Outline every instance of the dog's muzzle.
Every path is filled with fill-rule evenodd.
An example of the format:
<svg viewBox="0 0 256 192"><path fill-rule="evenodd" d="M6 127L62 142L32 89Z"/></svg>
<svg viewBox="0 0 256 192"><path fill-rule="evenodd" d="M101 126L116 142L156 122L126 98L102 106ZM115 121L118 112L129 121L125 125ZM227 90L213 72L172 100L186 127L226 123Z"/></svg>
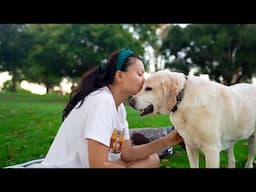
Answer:
<svg viewBox="0 0 256 192"><path fill-rule="evenodd" d="M129 97L128 100L129 105L135 109L140 111L140 115L143 116L148 114L153 113L153 111L154 109L152 104L148 105L146 108L142 109L138 109L135 107L136 103L135 99L133 97Z"/></svg>

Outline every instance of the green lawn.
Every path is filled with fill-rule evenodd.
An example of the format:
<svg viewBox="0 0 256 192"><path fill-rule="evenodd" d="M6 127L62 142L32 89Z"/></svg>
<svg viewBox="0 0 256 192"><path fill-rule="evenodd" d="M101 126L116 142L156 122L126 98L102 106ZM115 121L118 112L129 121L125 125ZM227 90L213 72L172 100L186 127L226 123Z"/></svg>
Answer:
<svg viewBox="0 0 256 192"><path fill-rule="evenodd" d="M3 167L43 157L45 156L54 138L61 123L61 117L62 111L69 96L48 95L46 96L34 95L27 93L0 93L0 142L1 146L0 155L0 167ZM127 116L130 128L157 127L166 127L171 125L168 115L155 115L144 117L140 117L137 111L127 106ZM184 168L188 168L189 166L185 151L178 145L174 147L174 155L168 158L161 160L161 167ZM247 157L247 149L244 141L240 141L235 147L235 153L238 160L236 165L239 167L243 167ZM221 156L221 167L227 167L226 153L222 151ZM204 167L203 155L200 156L201 161L200 166Z"/></svg>

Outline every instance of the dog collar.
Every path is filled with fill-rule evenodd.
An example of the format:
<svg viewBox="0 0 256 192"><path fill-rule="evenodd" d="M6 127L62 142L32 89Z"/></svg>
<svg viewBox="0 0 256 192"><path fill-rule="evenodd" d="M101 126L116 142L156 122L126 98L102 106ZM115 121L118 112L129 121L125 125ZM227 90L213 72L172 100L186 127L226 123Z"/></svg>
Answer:
<svg viewBox="0 0 256 192"><path fill-rule="evenodd" d="M171 110L171 112L173 112L177 111L178 107L177 107L180 102L181 102L184 95L185 85L188 78L189 77L185 76L185 80L186 80L183 87L178 94L176 98L176 102L177 101L175 105Z"/></svg>

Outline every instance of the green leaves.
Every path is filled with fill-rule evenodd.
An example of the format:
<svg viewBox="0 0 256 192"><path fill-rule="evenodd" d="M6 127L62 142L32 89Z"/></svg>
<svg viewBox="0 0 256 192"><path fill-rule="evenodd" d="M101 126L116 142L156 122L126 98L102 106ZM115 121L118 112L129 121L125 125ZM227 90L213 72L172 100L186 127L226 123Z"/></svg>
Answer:
<svg viewBox="0 0 256 192"><path fill-rule="evenodd" d="M166 66L169 68L173 68L178 69L183 68L183 72L187 72L194 67L198 68L198 73L209 73L210 78L222 83L229 85L243 81L249 81L255 72L255 66L254 68L256 58L255 54L256 48L255 44L256 40L255 35L256 25L236 24L193 24L186 27L185 29L175 25L168 33L166 37L163 41L163 44L161 48L162 53L166 56L167 60L171 56L175 56L175 59ZM183 57L178 56L182 51ZM169 51L169 55L165 54ZM180 66L176 64L180 62Z"/></svg>

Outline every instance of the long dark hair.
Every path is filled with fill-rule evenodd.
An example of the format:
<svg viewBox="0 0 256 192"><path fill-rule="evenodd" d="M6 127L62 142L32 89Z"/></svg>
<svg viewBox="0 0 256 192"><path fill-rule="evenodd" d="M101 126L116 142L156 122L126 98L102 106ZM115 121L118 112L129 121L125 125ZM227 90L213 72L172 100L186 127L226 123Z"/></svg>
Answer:
<svg viewBox="0 0 256 192"><path fill-rule="evenodd" d="M83 103L86 96L92 92L97 90L107 85L112 83L114 79L115 73L117 71L116 66L117 59L119 54L119 50L117 50L110 54L110 55L106 63L102 63L99 65L93 67L89 70L84 73L77 87L74 88L71 93L70 96L69 100L66 106L63 111L62 118L63 121L77 104L80 100L81 102L78 107L79 108ZM135 54L131 54L130 56L126 58L121 68L119 69L122 71L127 71L128 66L130 66L134 61L135 60L131 58L136 58L141 60L141 58Z"/></svg>

